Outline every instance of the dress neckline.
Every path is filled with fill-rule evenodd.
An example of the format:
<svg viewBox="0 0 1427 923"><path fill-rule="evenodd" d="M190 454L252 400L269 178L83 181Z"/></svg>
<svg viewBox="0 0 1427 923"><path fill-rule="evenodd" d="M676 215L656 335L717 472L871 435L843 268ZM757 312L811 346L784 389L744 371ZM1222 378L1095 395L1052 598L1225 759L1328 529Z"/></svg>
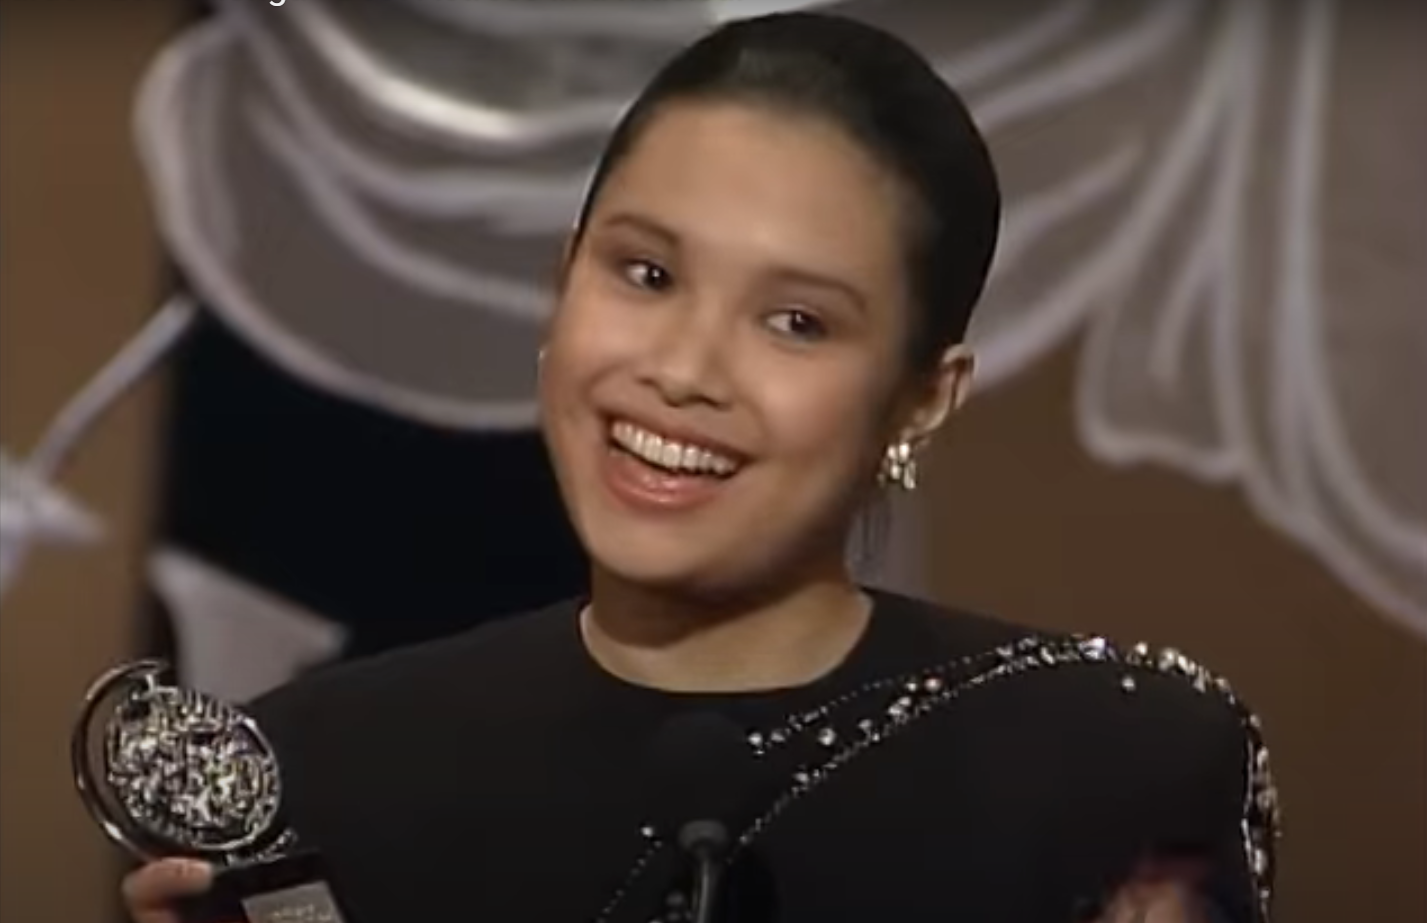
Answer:
<svg viewBox="0 0 1427 923"><path fill-rule="evenodd" d="M580 615L590 600L585 594L572 601L563 619L565 640L577 676L592 693L619 696L628 701L663 704L672 707L718 707L806 698L815 700L879 675L905 646L897 643L904 632L897 630L901 620L889 605L887 593L863 585L860 589L871 600L871 611L861 634L843 659L821 675L806 683L744 690L700 691L668 690L627 680L611 672L599 663L586 647L580 625Z"/></svg>

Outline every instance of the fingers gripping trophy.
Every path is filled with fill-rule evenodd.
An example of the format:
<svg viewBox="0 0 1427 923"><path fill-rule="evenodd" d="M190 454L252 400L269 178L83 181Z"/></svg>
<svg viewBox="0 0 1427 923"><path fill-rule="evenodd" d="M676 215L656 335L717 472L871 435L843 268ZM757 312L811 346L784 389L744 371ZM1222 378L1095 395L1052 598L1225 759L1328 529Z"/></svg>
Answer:
<svg viewBox="0 0 1427 923"><path fill-rule="evenodd" d="M253 719L235 707L208 695L172 684L170 667L162 661L144 660L115 668L98 678L87 693L70 743L74 778L80 797L106 835L143 862L176 857L203 859L218 870L210 890L181 909L185 919L198 923L241 921L248 923L355 923L341 911L316 853L304 850L283 817L282 784L275 752Z"/></svg>

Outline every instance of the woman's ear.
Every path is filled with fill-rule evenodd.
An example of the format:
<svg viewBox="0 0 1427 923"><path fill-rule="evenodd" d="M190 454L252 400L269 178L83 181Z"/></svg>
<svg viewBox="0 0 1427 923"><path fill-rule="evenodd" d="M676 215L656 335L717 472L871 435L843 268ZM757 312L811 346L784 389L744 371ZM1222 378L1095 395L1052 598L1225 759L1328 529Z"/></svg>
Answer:
<svg viewBox="0 0 1427 923"><path fill-rule="evenodd" d="M933 374L916 398L903 431L904 437L916 444L926 442L952 413L960 409L969 397L975 366L975 356L967 345L959 343L948 348L943 354Z"/></svg>

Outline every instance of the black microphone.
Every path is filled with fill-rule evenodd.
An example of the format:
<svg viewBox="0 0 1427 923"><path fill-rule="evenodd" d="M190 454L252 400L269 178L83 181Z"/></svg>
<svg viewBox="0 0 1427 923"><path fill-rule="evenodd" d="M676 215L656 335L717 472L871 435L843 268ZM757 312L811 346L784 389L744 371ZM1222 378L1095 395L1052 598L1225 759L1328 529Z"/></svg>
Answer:
<svg viewBox="0 0 1427 923"><path fill-rule="evenodd" d="M692 923L713 923L723 877L724 862L730 840L727 828L721 821L709 819L687 821L679 830L678 843L693 859L695 872L691 906Z"/></svg>
<svg viewBox="0 0 1427 923"><path fill-rule="evenodd" d="M694 881L691 910L693 923L713 923L720 899L726 863L737 828L750 819L749 812L755 810L759 767L742 731L728 718L715 712L702 711L683 714L666 722L655 737L650 750L650 765L657 820L675 831L675 842L693 863Z"/></svg>

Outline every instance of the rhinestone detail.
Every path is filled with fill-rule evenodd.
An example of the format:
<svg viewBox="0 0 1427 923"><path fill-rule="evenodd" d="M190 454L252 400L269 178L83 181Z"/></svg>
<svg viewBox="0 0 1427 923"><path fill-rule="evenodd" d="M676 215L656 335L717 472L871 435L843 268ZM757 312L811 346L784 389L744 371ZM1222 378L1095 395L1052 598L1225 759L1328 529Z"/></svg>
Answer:
<svg viewBox="0 0 1427 923"><path fill-rule="evenodd" d="M739 835L734 850L744 849L790 806L858 756L895 735L916 720L949 705L965 693L1005 679L1040 670L1109 662L1125 669L1119 684L1127 694L1138 690L1137 675L1161 674L1183 678L1199 693L1217 695L1233 710L1246 737L1245 796L1240 825L1242 845L1252 880L1253 897L1263 920L1269 920L1281 817L1278 797L1260 722L1225 681L1172 647L1156 651L1142 643L1122 651L1098 635L1051 638L1033 635L986 652L959 658L913 673L879 679L834 697L816 708L787 717L775 728L751 731L746 738L756 756L765 757L812 731L826 756L821 762L796 768L790 785ZM607 920L666 841L653 835L622 886L596 917L596 923ZM833 718L850 705L880 695L887 696L877 718L864 717L855 722L855 732L837 732Z"/></svg>

